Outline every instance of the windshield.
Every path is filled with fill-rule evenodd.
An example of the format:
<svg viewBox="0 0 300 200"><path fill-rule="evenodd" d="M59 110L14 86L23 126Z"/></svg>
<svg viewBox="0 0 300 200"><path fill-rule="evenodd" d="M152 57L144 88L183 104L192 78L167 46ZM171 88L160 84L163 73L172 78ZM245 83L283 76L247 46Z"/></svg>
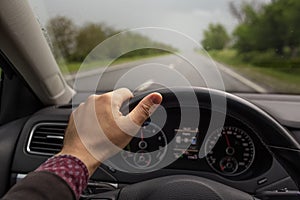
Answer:
<svg viewBox="0 0 300 200"><path fill-rule="evenodd" d="M189 86L200 86L235 92L264 93L300 93L300 56L299 52L300 40L300 0L215 0L191 0L187 1L177 0L124 0L120 1L110 0L29 0L51 49L64 76L68 83L78 91L107 91L121 87L127 87L133 90L141 90L154 87Z"/></svg>

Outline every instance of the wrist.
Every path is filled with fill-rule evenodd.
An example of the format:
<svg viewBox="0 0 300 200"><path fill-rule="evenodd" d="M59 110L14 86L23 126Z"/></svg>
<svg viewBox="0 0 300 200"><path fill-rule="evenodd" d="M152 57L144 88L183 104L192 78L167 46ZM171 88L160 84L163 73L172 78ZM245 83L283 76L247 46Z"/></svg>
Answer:
<svg viewBox="0 0 300 200"><path fill-rule="evenodd" d="M73 151L68 151L63 149L62 151L57 154L56 155L56 156L63 155L69 155L75 157L81 161L86 167L88 171L89 175L90 178L92 175L96 170L100 164L100 162L93 157L91 156L86 156L86 154L78 154Z"/></svg>

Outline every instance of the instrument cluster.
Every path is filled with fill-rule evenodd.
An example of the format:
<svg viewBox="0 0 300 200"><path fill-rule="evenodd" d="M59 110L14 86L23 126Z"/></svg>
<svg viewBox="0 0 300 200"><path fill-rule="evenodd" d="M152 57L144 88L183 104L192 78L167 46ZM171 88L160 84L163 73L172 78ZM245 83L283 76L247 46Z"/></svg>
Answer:
<svg viewBox="0 0 300 200"><path fill-rule="evenodd" d="M168 119L164 127L160 127L152 122L145 123L138 133L124 150L121 155L124 161L129 165L134 168L147 170L153 168L158 165L164 160L171 157L174 161L164 168L171 169L176 169L200 171L204 171L212 173L216 173L222 176L233 179L242 179L261 174L266 167L261 167L262 164L271 165L271 156L267 153L255 134L255 129L250 125L243 121L232 116L228 115L223 126L215 128L213 131L209 132L208 127L210 116L210 111L203 109L201 111L201 118L198 127L191 127L186 119L186 126L179 126L180 120L180 111L176 109L168 109ZM257 162L262 158L265 162ZM193 113L193 108L185 108L190 109Z"/></svg>

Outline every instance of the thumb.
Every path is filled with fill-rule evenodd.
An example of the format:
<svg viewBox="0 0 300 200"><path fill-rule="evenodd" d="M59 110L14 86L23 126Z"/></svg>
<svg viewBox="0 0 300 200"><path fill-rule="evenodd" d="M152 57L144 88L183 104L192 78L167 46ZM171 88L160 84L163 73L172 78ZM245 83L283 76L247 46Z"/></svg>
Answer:
<svg viewBox="0 0 300 200"><path fill-rule="evenodd" d="M162 101L162 97L161 94L157 93L151 93L142 99L139 103L129 114L131 120L137 125L141 126L148 117L155 111L158 106Z"/></svg>

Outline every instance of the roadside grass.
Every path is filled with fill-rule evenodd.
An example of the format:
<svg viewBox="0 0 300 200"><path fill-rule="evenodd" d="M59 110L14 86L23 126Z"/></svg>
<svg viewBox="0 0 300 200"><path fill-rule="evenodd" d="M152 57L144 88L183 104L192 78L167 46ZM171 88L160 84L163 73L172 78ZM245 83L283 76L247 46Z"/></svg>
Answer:
<svg viewBox="0 0 300 200"><path fill-rule="evenodd" d="M291 68L286 66L280 67L264 67L251 64L244 61L240 57L235 50L229 49L219 51L209 51L209 55L215 60L231 68L237 72L248 78L254 82L259 84L266 88L270 93L300 93L300 66Z"/></svg>
<svg viewBox="0 0 300 200"><path fill-rule="evenodd" d="M83 67L83 70L89 70L104 67L110 63L112 61L110 60L99 60L101 61L97 61L86 63L83 66L81 62L58 62L59 67L61 71L64 75L68 74L72 74L77 72L80 68L81 67ZM131 57L122 57L117 59L111 63L110 67L112 67L116 65L131 62L141 60L154 57L162 56L168 54L156 54L152 55L137 56Z"/></svg>
<svg viewBox="0 0 300 200"><path fill-rule="evenodd" d="M58 64L62 73L65 75L68 74L72 74L77 72L80 68L82 64L81 62L59 62ZM85 70L106 66L104 65L108 62L105 60L101 60L103 61L96 61L89 63L85 63L83 66Z"/></svg>

